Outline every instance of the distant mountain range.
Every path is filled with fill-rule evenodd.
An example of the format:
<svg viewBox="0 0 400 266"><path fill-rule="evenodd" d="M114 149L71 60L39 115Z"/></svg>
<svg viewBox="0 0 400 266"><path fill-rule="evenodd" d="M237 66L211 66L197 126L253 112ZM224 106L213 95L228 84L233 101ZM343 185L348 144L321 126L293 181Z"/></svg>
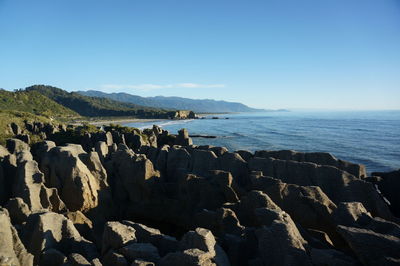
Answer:
<svg viewBox="0 0 400 266"><path fill-rule="evenodd" d="M166 97L162 96L150 97L143 97L126 93L105 93L100 91L90 90L88 91L77 91L79 94L92 97L99 97L111 99L117 101L129 103L143 106L177 110L191 110L197 113L211 113L234 112L253 112L264 111L266 110L252 108L240 103L235 102L219 101L207 99L201 100L177 97Z"/></svg>

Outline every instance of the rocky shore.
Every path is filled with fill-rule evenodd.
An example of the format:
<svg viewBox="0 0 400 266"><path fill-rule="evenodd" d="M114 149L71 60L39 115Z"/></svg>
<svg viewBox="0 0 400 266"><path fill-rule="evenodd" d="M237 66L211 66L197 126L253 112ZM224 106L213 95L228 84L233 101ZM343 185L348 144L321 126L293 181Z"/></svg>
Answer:
<svg viewBox="0 0 400 266"><path fill-rule="evenodd" d="M367 174L364 166L340 160L327 153L304 153L292 151L228 151L225 147L195 146L184 128L175 136L157 126L143 131L116 127L106 127L96 132L85 132L78 128L55 125L32 124L25 126L29 132L24 132L15 125L9 125L16 138L8 139L5 146L0 147L0 265L224 265L400 265L400 172ZM44 140L30 145L30 132L34 132Z"/></svg>

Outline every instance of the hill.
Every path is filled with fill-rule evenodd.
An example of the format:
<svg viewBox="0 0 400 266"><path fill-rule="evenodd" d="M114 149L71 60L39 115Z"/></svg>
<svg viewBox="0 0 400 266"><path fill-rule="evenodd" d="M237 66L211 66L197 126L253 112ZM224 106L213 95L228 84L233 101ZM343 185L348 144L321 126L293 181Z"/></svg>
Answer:
<svg viewBox="0 0 400 266"><path fill-rule="evenodd" d="M5 111L17 111L30 113L32 114L60 119L66 119L70 118L79 117L79 114L69 109L36 91L32 91L18 90L14 92L4 90L0 89L0 110Z"/></svg>
<svg viewBox="0 0 400 266"><path fill-rule="evenodd" d="M145 118L168 118L172 114L167 110L143 106L135 104L117 101L111 99L98 97L87 96L74 92L68 92L59 88L43 85L36 85L26 88L26 92L34 92L39 93L72 110L82 116L91 117L100 117L125 116Z"/></svg>
<svg viewBox="0 0 400 266"><path fill-rule="evenodd" d="M219 101L207 99L200 100L178 97L166 97L162 96L150 97L143 97L135 95L124 93L106 93L98 91L91 90L87 91L78 91L77 93L87 96L96 97L102 97L118 101L136 104L144 106L151 106L161 108L173 109L180 110L191 110L195 112L201 113L236 112L252 112L263 111L262 109L258 109L252 108L240 103L223 101Z"/></svg>

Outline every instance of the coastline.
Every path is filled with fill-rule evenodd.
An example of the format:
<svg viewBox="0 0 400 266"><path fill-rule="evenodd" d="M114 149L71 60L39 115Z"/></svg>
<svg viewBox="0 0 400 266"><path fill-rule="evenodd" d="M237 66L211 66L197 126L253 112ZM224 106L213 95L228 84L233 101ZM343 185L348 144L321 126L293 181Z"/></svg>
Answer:
<svg viewBox="0 0 400 266"><path fill-rule="evenodd" d="M137 118L133 118L131 119L119 119L115 120L109 119L105 120L89 121L77 121L73 123L70 124L75 125L82 125L86 123L91 125L100 126L113 124L117 124L136 123L158 122L161 121L167 121L170 119L145 119Z"/></svg>

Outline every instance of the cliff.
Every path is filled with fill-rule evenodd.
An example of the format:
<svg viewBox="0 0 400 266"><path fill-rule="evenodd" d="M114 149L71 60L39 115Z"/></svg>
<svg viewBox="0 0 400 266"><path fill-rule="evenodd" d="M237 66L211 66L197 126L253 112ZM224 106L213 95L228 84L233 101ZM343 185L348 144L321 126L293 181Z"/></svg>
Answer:
<svg viewBox="0 0 400 266"><path fill-rule="evenodd" d="M156 126L142 131L130 128L110 126L101 130L94 128L42 124L31 128L46 134L46 140L30 146L21 140L12 138L0 150L0 264L16 265L173 265L396 265L400 260L400 233L399 219L385 198L393 198L391 189L380 192L376 189L385 179L385 186L398 186L393 176L380 173L380 177L367 177L364 166L338 159L327 153L300 153L293 151L230 151L222 147L193 145L187 130L183 129L174 135ZM19 132L26 135L30 132Z"/></svg>

